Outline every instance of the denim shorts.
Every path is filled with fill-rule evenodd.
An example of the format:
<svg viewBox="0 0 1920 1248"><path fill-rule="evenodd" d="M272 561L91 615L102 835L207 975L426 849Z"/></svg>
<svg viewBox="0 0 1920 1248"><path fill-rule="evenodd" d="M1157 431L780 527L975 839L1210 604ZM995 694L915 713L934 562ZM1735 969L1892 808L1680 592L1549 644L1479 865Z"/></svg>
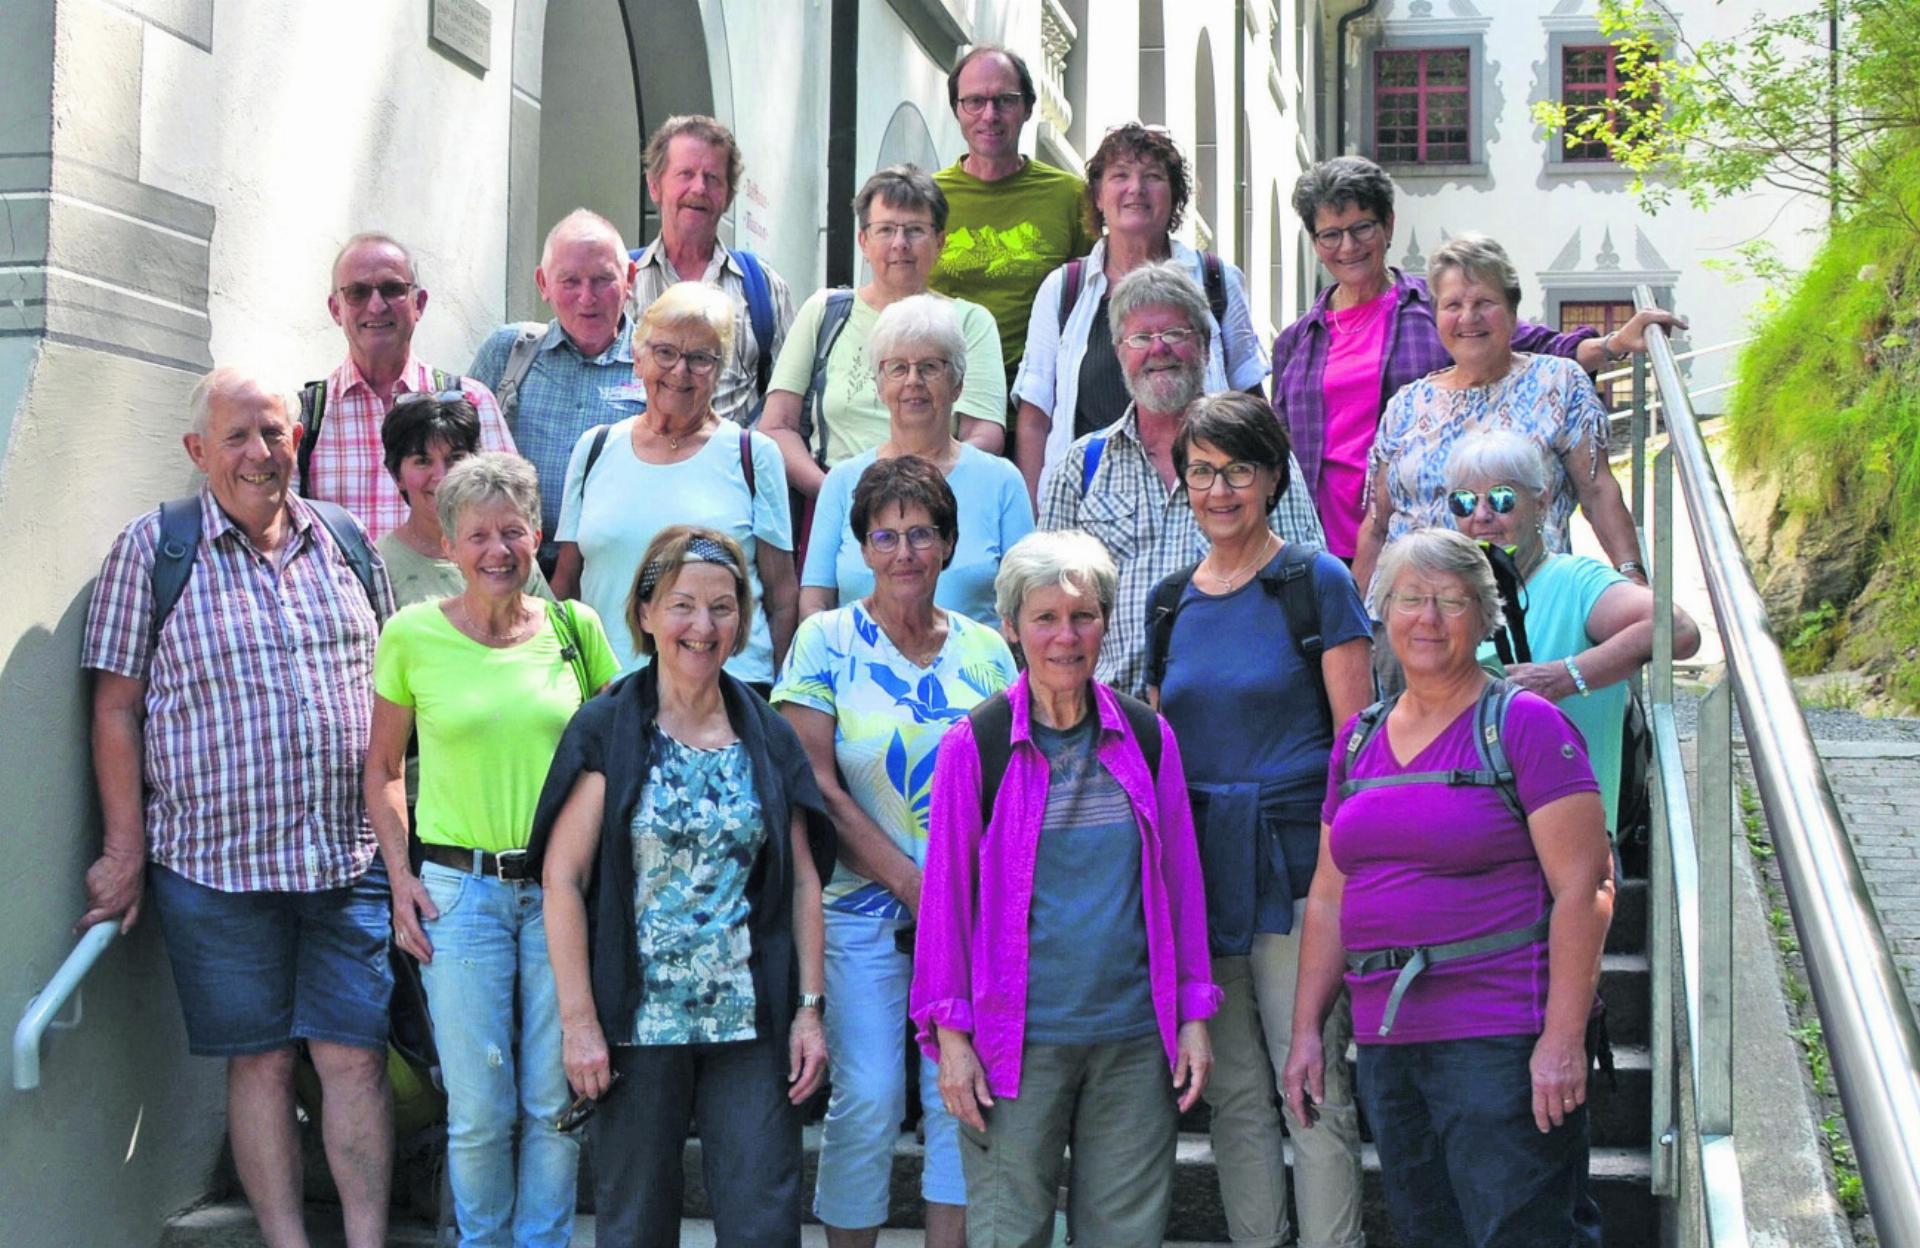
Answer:
<svg viewBox="0 0 1920 1248"><path fill-rule="evenodd" d="M148 893L159 919L184 1016L191 1053L201 1056L247 1055L274 1051L302 1038L378 1050L388 1046L388 1007L394 981L389 959L390 891L383 865L377 860L351 885L313 892L224 892L194 882L157 863L148 868Z"/></svg>

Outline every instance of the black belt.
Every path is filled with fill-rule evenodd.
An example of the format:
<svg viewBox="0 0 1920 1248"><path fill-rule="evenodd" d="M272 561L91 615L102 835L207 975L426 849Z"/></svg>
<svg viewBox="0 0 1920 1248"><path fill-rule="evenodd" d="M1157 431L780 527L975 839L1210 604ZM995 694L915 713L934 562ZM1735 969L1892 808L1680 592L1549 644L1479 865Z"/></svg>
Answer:
<svg viewBox="0 0 1920 1248"><path fill-rule="evenodd" d="M1413 980L1430 965L1470 957L1508 951L1547 938L1550 926L1550 914L1525 927L1467 940L1420 947L1398 947L1372 951L1347 953L1347 965L1350 972L1363 975L1385 970L1399 970L1384 1009L1379 1034L1384 1037L1390 1033L1402 998Z"/></svg>
<svg viewBox="0 0 1920 1248"><path fill-rule="evenodd" d="M538 882L529 872L527 851L523 849L495 853L431 843L422 843L424 860L457 870L477 875L494 877L506 882Z"/></svg>

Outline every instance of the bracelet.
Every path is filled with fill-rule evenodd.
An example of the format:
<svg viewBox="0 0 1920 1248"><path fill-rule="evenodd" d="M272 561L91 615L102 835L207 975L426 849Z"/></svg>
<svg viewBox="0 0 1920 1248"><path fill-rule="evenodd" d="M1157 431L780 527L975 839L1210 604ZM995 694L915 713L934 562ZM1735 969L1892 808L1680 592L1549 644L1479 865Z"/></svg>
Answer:
<svg viewBox="0 0 1920 1248"><path fill-rule="evenodd" d="M1643 566L1636 560L1629 559L1622 561L1616 565L1616 571L1625 576L1630 576L1637 574L1644 578L1647 574Z"/></svg>
<svg viewBox="0 0 1920 1248"><path fill-rule="evenodd" d="M820 1013L824 1012L825 997L823 993L803 993L798 994L797 1008L802 1009L810 1008Z"/></svg>
<svg viewBox="0 0 1920 1248"><path fill-rule="evenodd" d="M1589 696L1591 691L1579 668L1572 657L1567 657L1562 661L1576 688L1580 695L1584 697Z"/></svg>
<svg viewBox="0 0 1920 1248"><path fill-rule="evenodd" d="M1632 353L1622 350L1617 351L1612 344L1618 331L1616 330L1609 333L1599 340L1604 354L1610 362L1617 362L1627 358Z"/></svg>

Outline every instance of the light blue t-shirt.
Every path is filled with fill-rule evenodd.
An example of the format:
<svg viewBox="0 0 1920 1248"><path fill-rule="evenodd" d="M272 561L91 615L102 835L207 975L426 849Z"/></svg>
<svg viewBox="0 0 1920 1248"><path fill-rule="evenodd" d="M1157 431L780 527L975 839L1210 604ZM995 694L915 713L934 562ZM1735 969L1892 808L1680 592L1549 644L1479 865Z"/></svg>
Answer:
<svg viewBox="0 0 1920 1248"><path fill-rule="evenodd" d="M958 539L952 563L941 573L935 596L936 604L989 625L997 625L992 584L1005 551L1035 528L1033 511L1023 478L1014 463L962 443L958 462L946 479L956 498ZM837 590L839 606L849 606L873 592L874 578L850 527L852 495L862 473L877 461L877 448L853 457L829 470L818 497L801 585Z"/></svg>
<svg viewBox="0 0 1920 1248"><path fill-rule="evenodd" d="M608 622L607 635L624 672L646 665L625 625L627 602L645 548L662 529L675 524L704 525L733 537L744 550L755 604L748 646L726 664L726 670L744 682L770 683L774 677L771 641L756 558L757 543L763 541L780 550L793 549L785 471L777 443L757 432L749 434L756 486L750 493L741 463L739 426L723 418L702 448L691 459L668 465L647 464L634 455L631 439L633 416L612 424L583 499L582 478L593 432L580 438L569 461L556 541L578 543L583 560L579 597Z"/></svg>

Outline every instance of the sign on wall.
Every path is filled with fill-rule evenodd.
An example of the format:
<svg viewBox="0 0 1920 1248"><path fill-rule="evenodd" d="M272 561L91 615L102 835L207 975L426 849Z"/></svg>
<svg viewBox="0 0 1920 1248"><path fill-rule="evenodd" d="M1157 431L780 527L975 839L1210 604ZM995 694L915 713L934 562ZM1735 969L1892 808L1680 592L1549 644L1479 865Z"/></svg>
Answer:
<svg viewBox="0 0 1920 1248"><path fill-rule="evenodd" d="M483 76L490 67L491 33L491 10L479 0L430 0L429 44L469 65Z"/></svg>

